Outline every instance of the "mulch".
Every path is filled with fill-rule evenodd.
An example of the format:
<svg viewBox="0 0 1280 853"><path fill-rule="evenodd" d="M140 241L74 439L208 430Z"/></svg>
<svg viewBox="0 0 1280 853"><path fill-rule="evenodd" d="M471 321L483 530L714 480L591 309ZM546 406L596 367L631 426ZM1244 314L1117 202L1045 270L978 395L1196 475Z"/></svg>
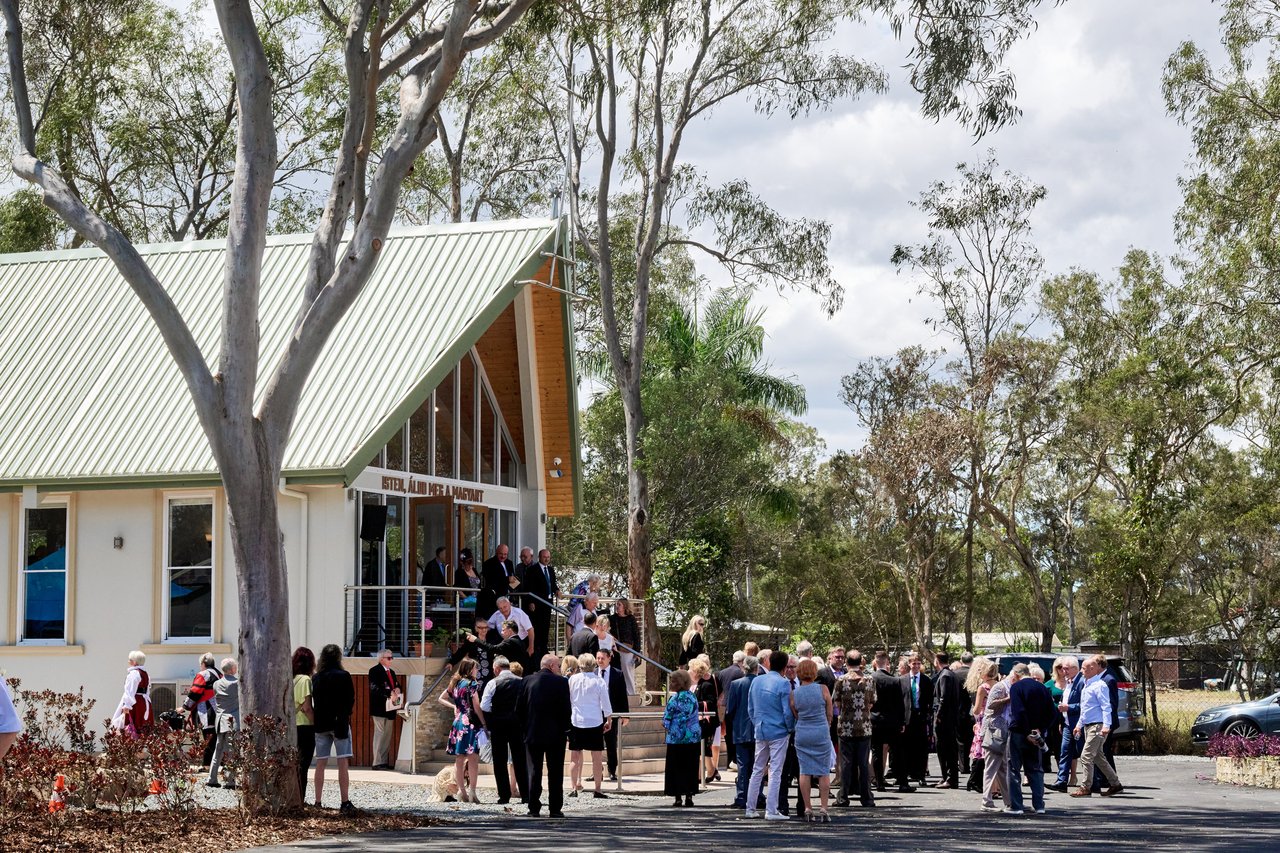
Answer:
<svg viewBox="0 0 1280 853"><path fill-rule="evenodd" d="M246 823L238 810L197 808L180 814L149 809L126 815L107 810L69 811L51 815L0 815L0 851L79 851L118 851L122 853L207 853L286 843L327 836L418 828L441 824L439 819L419 815L361 812L342 816L335 810L307 806L296 812L278 817L263 816Z"/></svg>

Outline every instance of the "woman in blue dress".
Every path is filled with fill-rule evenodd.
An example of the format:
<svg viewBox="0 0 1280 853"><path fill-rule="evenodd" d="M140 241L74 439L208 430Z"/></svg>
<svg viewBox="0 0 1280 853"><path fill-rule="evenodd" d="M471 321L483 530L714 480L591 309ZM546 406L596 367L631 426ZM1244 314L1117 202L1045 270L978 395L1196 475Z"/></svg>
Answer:
<svg viewBox="0 0 1280 853"><path fill-rule="evenodd" d="M799 786L806 820L817 822L829 822L828 810L830 787L830 773L835 758L830 735L832 715L831 697L825 685L816 682L818 670L816 662L809 657L799 662L796 673L801 685L791 693L791 706L796 719L795 745L799 766ZM820 785L821 811L815 814L811 806L811 785L815 777Z"/></svg>
<svg viewBox="0 0 1280 853"><path fill-rule="evenodd" d="M475 679L476 661L465 657L459 664L446 689L438 699L440 704L454 710L454 719L448 738L447 754L455 756L455 778L459 789L458 798L461 802L478 802L477 782L479 757L479 735L485 724L478 694L478 683Z"/></svg>
<svg viewBox="0 0 1280 853"><path fill-rule="evenodd" d="M677 670L669 676L669 696L664 713L663 726L666 731L666 752L664 792L674 798L673 807L693 806L693 795L698 792L699 776L699 751L702 734L699 722L698 701L690 690L691 678L687 670Z"/></svg>

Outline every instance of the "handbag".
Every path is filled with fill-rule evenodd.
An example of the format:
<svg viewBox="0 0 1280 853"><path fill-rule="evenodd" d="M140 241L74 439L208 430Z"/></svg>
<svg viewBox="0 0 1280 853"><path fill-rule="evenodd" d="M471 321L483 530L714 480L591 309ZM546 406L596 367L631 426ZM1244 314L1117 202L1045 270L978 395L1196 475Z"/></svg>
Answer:
<svg viewBox="0 0 1280 853"><path fill-rule="evenodd" d="M985 751L996 753L1004 753L1006 749L1007 732L992 723L984 729L982 740L982 746Z"/></svg>
<svg viewBox="0 0 1280 853"><path fill-rule="evenodd" d="M493 761L493 753L491 740L487 732L480 730L477 740L478 746L479 761L490 765Z"/></svg>

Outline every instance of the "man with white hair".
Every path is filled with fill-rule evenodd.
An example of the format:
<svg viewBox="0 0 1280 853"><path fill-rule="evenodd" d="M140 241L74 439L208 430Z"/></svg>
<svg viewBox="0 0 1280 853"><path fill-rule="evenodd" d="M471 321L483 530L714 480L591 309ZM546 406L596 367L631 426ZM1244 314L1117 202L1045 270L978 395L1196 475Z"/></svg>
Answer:
<svg viewBox="0 0 1280 853"><path fill-rule="evenodd" d="M227 781L225 785L219 783L218 776L224 755L230 749L233 736L239 726L240 718L238 688L238 664L234 659L228 658L221 662L222 677L215 682L213 686L217 710L216 719L216 744L210 766L210 774L206 785L214 788L223 787L235 789L235 770L227 771Z"/></svg>
<svg viewBox="0 0 1280 853"><path fill-rule="evenodd" d="M728 757L727 766L733 764L736 760L736 752L733 739L733 722L727 715L727 701L731 684L735 681L744 677L745 673L742 664L746 656L746 651L739 650L734 652L731 664L715 674L718 690L718 704L719 718L722 722L722 737Z"/></svg>
<svg viewBox="0 0 1280 853"><path fill-rule="evenodd" d="M526 647L525 653L526 659L532 657L535 645L535 631L532 621L523 609L514 605L508 596L501 596L496 601L496 611L490 616L488 624L491 630L500 631L502 623L509 620L516 623L519 639L525 641Z"/></svg>

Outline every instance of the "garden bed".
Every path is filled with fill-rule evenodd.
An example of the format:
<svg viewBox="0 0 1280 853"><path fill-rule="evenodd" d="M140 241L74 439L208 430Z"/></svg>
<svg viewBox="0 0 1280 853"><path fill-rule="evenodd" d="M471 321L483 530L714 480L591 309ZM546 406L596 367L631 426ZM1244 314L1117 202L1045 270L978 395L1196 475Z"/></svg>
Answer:
<svg viewBox="0 0 1280 853"><path fill-rule="evenodd" d="M1280 738L1273 736L1264 736L1249 738L1233 735L1214 735L1209 741L1207 755L1214 758L1216 762L1215 780L1222 783L1273 789L1280 789Z"/></svg>
<svg viewBox="0 0 1280 853"><path fill-rule="evenodd" d="M160 810L132 813L123 824L120 815L100 810L66 811L55 814L7 814L0 817L0 847L7 850L38 851L116 851L120 853L154 853L158 851L222 851L293 842L318 837L416 828L438 824L439 820L421 815L364 812L348 815L308 806L294 813L277 816L256 816L247 824L234 810L201 808L183 813L181 821Z"/></svg>

